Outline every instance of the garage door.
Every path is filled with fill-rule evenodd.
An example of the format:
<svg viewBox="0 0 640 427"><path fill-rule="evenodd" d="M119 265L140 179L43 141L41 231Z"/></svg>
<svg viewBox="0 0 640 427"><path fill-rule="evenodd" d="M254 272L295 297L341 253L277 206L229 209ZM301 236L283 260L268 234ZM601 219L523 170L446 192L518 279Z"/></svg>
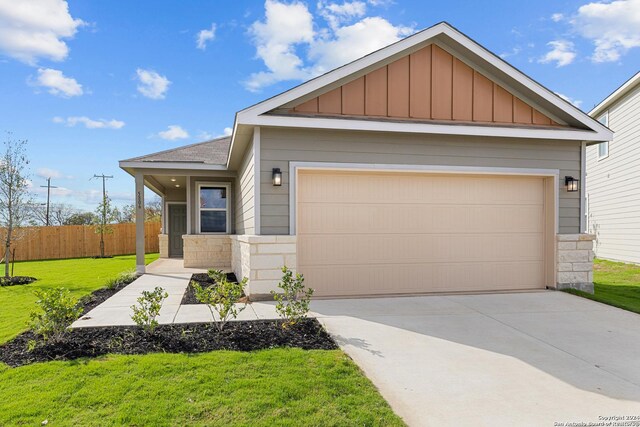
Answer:
<svg viewBox="0 0 640 427"><path fill-rule="evenodd" d="M513 290L544 288L544 241L545 219L543 178L539 177L366 172L302 171L298 173L297 203L298 268L305 276L307 285L314 288L317 296L334 296Z"/></svg>

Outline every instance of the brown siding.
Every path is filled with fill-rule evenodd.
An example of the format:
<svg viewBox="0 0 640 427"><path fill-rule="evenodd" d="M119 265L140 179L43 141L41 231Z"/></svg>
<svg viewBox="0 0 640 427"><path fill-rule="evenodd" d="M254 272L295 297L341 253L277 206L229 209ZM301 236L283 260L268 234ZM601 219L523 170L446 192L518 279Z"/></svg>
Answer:
<svg viewBox="0 0 640 427"><path fill-rule="evenodd" d="M409 117L409 91L410 87L409 78L409 56L394 62L388 66L388 115L391 117Z"/></svg>
<svg viewBox="0 0 640 427"><path fill-rule="evenodd" d="M559 125L548 117L514 95L436 45L430 45L317 97L292 108L293 113L406 118L433 120L445 120L526 124L531 125Z"/></svg>
<svg viewBox="0 0 640 427"><path fill-rule="evenodd" d="M474 73L473 69L457 59L454 59L453 66L453 119L455 120L472 121L473 105L473 79Z"/></svg>

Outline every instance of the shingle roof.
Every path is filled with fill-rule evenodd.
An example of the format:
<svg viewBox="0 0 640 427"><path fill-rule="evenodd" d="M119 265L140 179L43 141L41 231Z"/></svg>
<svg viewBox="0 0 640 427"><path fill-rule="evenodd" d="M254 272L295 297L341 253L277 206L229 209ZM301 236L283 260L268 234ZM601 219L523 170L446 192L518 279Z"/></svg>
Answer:
<svg viewBox="0 0 640 427"><path fill-rule="evenodd" d="M231 136L225 136L207 141L179 147L129 159L122 160L126 162L173 162L200 163L216 165L226 165L231 140Z"/></svg>

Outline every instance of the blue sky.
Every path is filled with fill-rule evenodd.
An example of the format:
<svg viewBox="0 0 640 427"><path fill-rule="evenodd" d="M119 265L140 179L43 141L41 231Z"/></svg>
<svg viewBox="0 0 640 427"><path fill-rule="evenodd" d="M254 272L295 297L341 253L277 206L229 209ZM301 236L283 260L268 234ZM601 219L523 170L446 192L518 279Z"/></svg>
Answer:
<svg viewBox="0 0 640 427"><path fill-rule="evenodd" d="M97 172L116 176L107 187L116 205L133 202L133 179L118 168L118 160L208 139L229 132L236 111L289 88L304 80L440 21L448 22L544 85L568 98L587 111L640 69L640 0L519 2L509 1L455 1L441 2L417 0L295 1L124 1L0 0L0 131L11 131L16 138L27 139L34 190L41 199L46 176L52 176L52 183L62 188L53 191L53 201L72 204L78 208L93 210L99 199L100 181L89 179Z"/></svg>

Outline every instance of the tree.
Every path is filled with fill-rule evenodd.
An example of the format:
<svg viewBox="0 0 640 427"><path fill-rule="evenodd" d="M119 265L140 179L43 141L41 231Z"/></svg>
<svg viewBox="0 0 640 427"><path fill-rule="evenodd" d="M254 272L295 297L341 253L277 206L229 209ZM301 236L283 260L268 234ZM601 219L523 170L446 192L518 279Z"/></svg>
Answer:
<svg viewBox="0 0 640 427"><path fill-rule="evenodd" d="M79 212L73 214L66 219L63 223L63 225L89 225L94 224L98 221L95 214L91 212Z"/></svg>
<svg viewBox="0 0 640 427"><path fill-rule="evenodd" d="M9 263L11 256L11 245L25 236L27 232L23 228L29 218L33 204L29 192L28 167L29 161L26 155L26 140L15 140L9 133L4 143L4 150L0 158L0 226L5 248L5 277L9 278Z"/></svg>
<svg viewBox="0 0 640 427"><path fill-rule="evenodd" d="M49 224L55 226L68 225L67 223L72 217L78 213L71 205L59 203L61 204L51 204L49 211ZM32 210L31 224L37 226L42 226L47 224L46 214L46 205L35 204Z"/></svg>
<svg viewBox="0 0 640 427"><path fill-rule="evenodd" d="M116 221L117 210L111 207L111 201L107 193L104 191L102 201L96 209L94 217L94 223L93 223L95 232L100 234L100 257L105 257L104 242L104 234L109 234L113 233L112 223Z"/></svg>

